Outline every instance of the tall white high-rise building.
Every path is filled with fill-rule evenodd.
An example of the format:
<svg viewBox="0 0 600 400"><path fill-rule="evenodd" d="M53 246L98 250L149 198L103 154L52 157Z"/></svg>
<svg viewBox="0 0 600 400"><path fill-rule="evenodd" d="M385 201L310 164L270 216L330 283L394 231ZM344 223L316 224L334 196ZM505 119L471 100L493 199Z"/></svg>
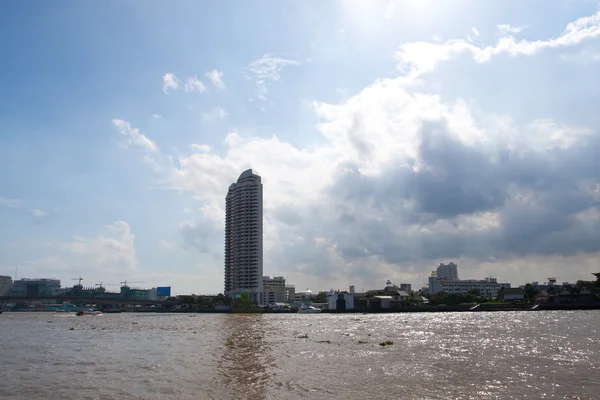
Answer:
<svg viewBox="0 0 600 400"><path fill-rule="evenodd" d="M457 265L453 262L448 263L450 264L446 264L440 263L440 264L437 268L437 278L441 278L451 280L458 280L458 278Z"/></svg>
<svg viewBox="0 0 600 400"><path fill-rule="evenodd" d="M251 303L263 304L263 220L262 187L261 178L256 171L250 169L243 172L235 183L230 186L226 198L225 249L225 294L237 299L242 294L247 294Z"/></svg>

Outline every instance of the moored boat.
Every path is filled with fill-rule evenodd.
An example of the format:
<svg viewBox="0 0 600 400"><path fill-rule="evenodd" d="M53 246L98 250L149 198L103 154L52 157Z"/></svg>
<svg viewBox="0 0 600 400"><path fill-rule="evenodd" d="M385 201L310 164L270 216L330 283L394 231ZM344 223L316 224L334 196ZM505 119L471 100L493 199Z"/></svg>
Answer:
<svg viewBox="0 0 600 400"><path fill-rule="evenodd" d="M76 314L77 316L92 315L101 315L102 313L101 311L97 311L93 310L89 309L91 310L78 310Z"/></svg>
<svg viewBox="0 0 600 400"><path fill-rule="evenodd" d="M315 306L309 305L302 305L299 310L298 313L306 314L321 313L322 311L322 309L314 307Z"/></svg>

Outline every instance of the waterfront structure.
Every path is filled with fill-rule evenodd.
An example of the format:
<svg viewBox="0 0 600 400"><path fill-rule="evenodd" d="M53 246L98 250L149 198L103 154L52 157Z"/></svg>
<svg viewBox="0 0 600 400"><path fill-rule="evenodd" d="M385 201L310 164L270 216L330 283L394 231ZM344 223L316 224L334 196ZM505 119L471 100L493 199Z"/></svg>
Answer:
<svg viewBox="0 0 600 400"><path fill-rule="evenodd" d="M397 308L403 306L405 302L409 297L409 294L403 291L398 291L394 293L390 293L390 295L380 295L369 298L368 303L368 308L383 309L388 309Z"/></svg>
<svg viewBox="0 0 600 400"><path fill-rule="evenodd" d="M9 296L12 292L12 285L13 285L11 276L8 276L0 275L0 297L3 296Z"/></svg>
<svg viewBox="0 0 600 400"><path fill-rule="evenodd" d="M13 282L12 295L15 296L55 296L60 289L60 280L56 279L49 279L45 278L37 279L22 278Z"/></svg>
<svg viewBox="0 0 600 400"><path fill-rule="evenodd" d="M333 310L342 311L351 310L355 308L355 297L353 293L335 293L331 291L328 297L328 309Z"/></svg>
<svg viewBox="0 0 600 400"><path fill-rule="evenodd" d="M295 285L287 285L284 277L280 276L277 277L263 276L264 302L265 305L271 305L277 303L284 303L293 302L295 299Z"/></svg>
<svg viewBox="0 0 600 400"><path fill-rule="evenodd" d="M496 298L499 294L502 288L510 289L511 285L510 283L499 283L496 278L488 277L483 280L449 280L437 278L430 278L430 293L434 295L440 292L444 292L448 294L466 294L477 290L481 296L489 298Z"/></svg>
<svg viewBox="0 0 600 400"><path fill-rule="evenodd" d="M502 294L504 301L523 301L524 299L524 292L522 289L518 288L509 288L511 289L506 289L502 291Z"/></svg>
<svg viewBox="0 0 600 400"><path fill-rule="evenodd" d="M436 271L432 271L429 281L429 294L434 295L440 292L444 292L450 294L466 294L475 291L479 291L480 295L489 298L494 298L498 296L502 288L510 289L511 283L498 283L497 278L488 277L483 280L462 280L458 279L458 268L455 263L451 262L446 265L442 263L437 267Z"/></svg>
<svg viewBox="0 0 600 400"><path fill-rule="evenodd" d="M224 273L225 277L225 295L235 298L240 298L242 294L247 295L251 303L264 304L263 275L263 189L260 177L256 171L250 169L243 172L239 177L236 183L231 184L226 197Z"/></svg>

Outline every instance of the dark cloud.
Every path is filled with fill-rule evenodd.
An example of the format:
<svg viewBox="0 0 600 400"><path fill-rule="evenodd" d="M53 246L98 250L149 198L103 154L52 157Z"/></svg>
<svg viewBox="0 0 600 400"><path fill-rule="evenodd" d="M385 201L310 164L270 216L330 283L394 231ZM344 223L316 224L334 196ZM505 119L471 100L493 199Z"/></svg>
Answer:
<svg viewBox="0 0 600 400"><path fill-rule="evenodd" d="M332 208L334 221L326 235L338 245L340 255L349 260L376 254L391 263L404 263L417 260L468 257L484 260L533 255L571 255L579 253L600 251L600 220L587 221L576 215L600 204L597 199L580 189L579 182L583 180L600 181L600 165L597 156L600 144L598 135L590 136L572 148L530 151L468 146L449 135L443 124L425 124L421 133L422 144L419 149L419 169L415 170L405 165L390 165L382 175L374 177L361 176L357 165L340 165L336 183L329 189L328 198L335 204ZM467 224L470 216L480 216L484 213L497 215L496 225L475 229L460 225Z"/></svg>

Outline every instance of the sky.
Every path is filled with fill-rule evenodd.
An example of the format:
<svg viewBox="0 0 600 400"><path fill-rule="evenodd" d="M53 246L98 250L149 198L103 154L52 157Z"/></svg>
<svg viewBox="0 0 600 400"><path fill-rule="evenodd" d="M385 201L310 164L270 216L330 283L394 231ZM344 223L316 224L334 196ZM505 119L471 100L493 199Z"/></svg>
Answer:
<svg viewBox="0 0 600 400"><path fill-rule="evenodd" d="M439 263L457 262L460 278L482 279L489 275L514 285L556 277L559 282L593 278L589 273L600 271L600 11L599 1L435 1L431 0L331 1L164 1L2 2L0 15L0 273L19 278L57 277L68 287L81 275L85 287L100 284L115 289L125 280L140 287L171 286L175 294L215 294L223 291L224 204L228 186L250 167L261 175L264 187L264 275L284 276L297 290L366 289L382 288L388 279L420 288Z"/></svg>

